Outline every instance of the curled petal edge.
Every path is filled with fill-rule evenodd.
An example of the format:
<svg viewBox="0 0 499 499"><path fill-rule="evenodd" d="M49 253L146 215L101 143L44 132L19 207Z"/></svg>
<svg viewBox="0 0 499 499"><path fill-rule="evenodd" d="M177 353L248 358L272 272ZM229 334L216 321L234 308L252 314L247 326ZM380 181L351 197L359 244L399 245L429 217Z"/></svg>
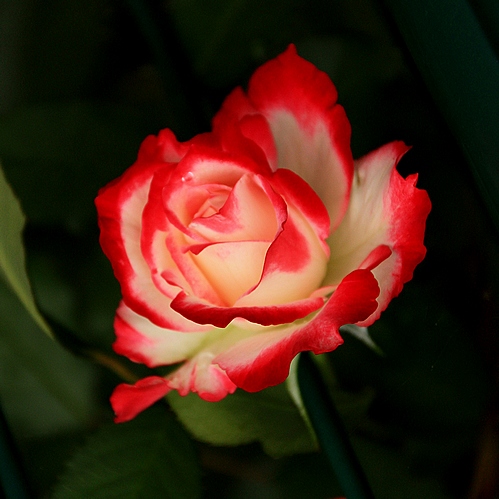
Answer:
<svg viewBox="0 0 499 499"><path fill-rule="evenodd" d="M200 324L210 324L216 327L224 328L233 320L237 318L243 318L253 323L265 326L287 324L302 318L319 309L324 303L324 299L320 297L309 298L288 304L269 306L243 307L219 307L211 305L195 297L190 296L182 291L174 299L171 304L171 308L190 320Z"/></svg>
<svg viewBox="0 0 499 499"><path fill-rule="evenodd" d="M344 342L339 332L340 326L360 322L374 312L378 305L376 300L380 290L377 282L370 270L360 269L354 271L344 278L329 300L319 313L308 322L287 327L255 335L238 343L212 360L220 366L237 386L249 392L255 392L282 382L288 377L291 360L301 351L311 351L316 354L330 352Z"/></svg>
<svg viewBox="0 0 499 499"><path fill-rule="evenodd" d="M110 401L116 416L114 422L119 423L128 421L132 419L144 410L166 395L171 389L169 382L164 378L157 376L150 376L139 381L133 385L125 384L118 385L111 396Z"/></svg>

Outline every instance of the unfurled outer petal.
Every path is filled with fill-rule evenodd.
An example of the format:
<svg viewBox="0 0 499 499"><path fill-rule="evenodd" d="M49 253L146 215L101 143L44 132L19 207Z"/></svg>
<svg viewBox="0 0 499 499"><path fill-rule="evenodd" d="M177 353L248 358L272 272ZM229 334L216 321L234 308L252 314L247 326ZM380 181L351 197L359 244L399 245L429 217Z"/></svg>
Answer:
<svg viewBox="0 0 499 499"><path fill-rule="evenodd" d="M353 272L345 277L324 307L315 317L302 324L293 324L265 331L243 340L215 357L214 362L224 369L231 380L239 387L250 392L255 392L284 381L288 375L291 361L300 352L309 350L317 354L335 350L343 341L338 331L340 326L365 320L376 310L377 304L376 299L379 293L379 288L376 280L370 271L361 269Z"/></svg>
<svg viewBox="0 0 499 499"><path fill-rule="evenodd" d="M111 396L110 401L116 416L114 421L118 423L128 421L166 395L171 389L168 381L164 378L157 376L150 376L139 381L134 385L122 384L118 385Z"/></svg>
<svg viewBox="0 0 499 499"><path fill-rule="evenodd" d="M183 332L162 328L152 323L147 319L133 311L122 302L119 307L115 319L114 326L117 338L113 346L116 353L127 356L131 361L142 363L150 367L164 366L180 362L192 356L201 346L206 339L207 332ZM198 327L202 329L203 325Z"/></svg>
<svg viewBox="0 0 499 499"><path fill-rule="evenodd" d="M174 389L178 391L180 395L184 396L191 392L196 393L203 399L210 402L219 401L236 390L236 386L219 366L212 362L214 355L208 351L203 351L187 361L170 375L165 378L158 376L151 376L138 381L135 385L123 384L118 385L111 396L111 403L116 416L114 422L124 422L134 418L138 414L162 398L169 392Z"/></svg>
<svg viewBox="0 0 499 499"><path fill-rule="evenodd" d="M214 132L223 135L228 123L236 119L241 121L241 130L244 135L257 143L266 154L272 169L285 168L294 171L310 185L322 200L329 212L332 230L338 225L347 208L350 188L353 175L353 160L350 148L350 125L343 109L337 102L337 91L328 76L313 65L297 55L295 47L291 45L284 53L257 69L249 83L247 96L238 88L226 100L220 112L214 119ZM255 127L245 123L249 118L260 114L267 120L273 140L273 145L265 127L259 127L260 135L254 132Z"/></svg>
<svg viewBox="0 0 499 499"><path fill-rule="evenodd" d="M205 400L215 402L234 392L237 387L253 392L283 382L288 375L290 363L297 353L308 350L318 354L335 349L343 342L338 330L341 325L358 321L367 316L376 308L376 297L379 290L375 279L368 270L357 270L345 278L324 308L311 320L301 325L297 324L263 330L263 332L237 331L237 326L227 330L228 336L217 330L203 343L198 343L199 351L166 378L151 376L139 381L134 385L122 384L116 388L111 398L111 402L116 415L116 422L128 421L174 389L184 396L193 391ZM143 354L149 346L148 341L157 342L159 348L169 342L159 337L159 330L147 324L121 305L120 314L142 331L134 330L131 337L133 349ZM189 343L189 337L196 333L179 333L186 341L173 354L163 351L166 356L182 357L194 345ZM130 332L125 332L126 340Z"/></svg>
<svg viewBox="0 0 499 499"><path fill-rule="evenodd" d="M411 279L415 267L424 257L426 251L423 242L426 219L431 208L431 204L426 191L415 188L417 176L413 175L404 180L395 168L399 160L409 148L403 142L394 142L384 146L361 159L356 164L356 171L348 210L341 224L329 239L331 254L324 286L337 284L345 274L356 268L364 268L371 269L380 286L380 294L376 311L358 325L365 326L372 324L386 307L391 299L399 294L404 283Z"/></svg>

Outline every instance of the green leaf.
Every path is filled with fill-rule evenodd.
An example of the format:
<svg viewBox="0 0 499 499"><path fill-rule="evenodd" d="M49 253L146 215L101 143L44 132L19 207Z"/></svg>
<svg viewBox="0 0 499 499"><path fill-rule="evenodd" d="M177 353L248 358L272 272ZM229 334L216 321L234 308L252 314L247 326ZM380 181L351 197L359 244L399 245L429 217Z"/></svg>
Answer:
<svg viewBox="0 0 499 499"><path fill-rule="evenodd" d="M25 222L25 218L20 205L4 176L3 171L0 166L0 272L40 328L48 335L52 336L50 329L36 306L25 267L25 256L22 235Z"/></svg>
<svg viewBox="0 0 499 499"><path fill-rule="evenodd" d="M342 333L346 332L354 337L378 354L383 356L383 353L379 347L375 343L372 339L370 335L367 327L361 327L351 324L343 325L340 330Z"/></svg>
<svg viewBox="0 0 499 499"><path fill-rule="evenodd" d="M197 459L191 442L176 421L170 415L160 408L152 408L128 423L108 425L101 428L71 460L55 491L53 499L114 499L143 499L154 498L191 499L200 497L201 493L200 471L197 464Z"/></svg>
<svg viewBox="0 0 499 499"><path fill-rule="evenodd" d="M260 442L265 452L272 456L277 457L316 450L316 444L306 424L283 384L255 393L248 393L240 390L220 401L215 403L203 401L196 393L182 397L175 392L168 394L168 401L188 430L199 440L216 445L239 445L257 441Z"/></svg>
<svg viewBox="0 0 499 499"><path fill-rule="evenodd" d="M299 355L293 359L293 360L290 366L290 372L285 382L285 385L288 392L295 405L299 411L303 419L309 430L311 436L317 444L315 432L311 423L301 395L298 380L298 363Z"/></svg>
<svg viewBox="0 0 499 499"><path fill-rule="evenodd" d="M95 396L96 366L73 356L57 342L40 333L39 328L7 283L0 279L0 392L3 406L13 432L23 439L58 432L79 429L95 417Z"/></svg>

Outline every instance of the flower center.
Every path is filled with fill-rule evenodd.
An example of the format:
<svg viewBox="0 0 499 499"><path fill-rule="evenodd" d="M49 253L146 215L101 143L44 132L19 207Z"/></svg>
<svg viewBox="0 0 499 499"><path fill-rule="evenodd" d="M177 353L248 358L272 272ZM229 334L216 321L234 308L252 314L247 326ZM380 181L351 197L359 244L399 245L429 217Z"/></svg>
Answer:
<svg viewBox="0 0 499 499"><path fill-rule="evenodd" d="M194 215L193 219L201 218L205 218L209 217L218 213L225 203L230 193L230 188L226 186L216 186L208 191L208 196L200 206Z"/></svg>

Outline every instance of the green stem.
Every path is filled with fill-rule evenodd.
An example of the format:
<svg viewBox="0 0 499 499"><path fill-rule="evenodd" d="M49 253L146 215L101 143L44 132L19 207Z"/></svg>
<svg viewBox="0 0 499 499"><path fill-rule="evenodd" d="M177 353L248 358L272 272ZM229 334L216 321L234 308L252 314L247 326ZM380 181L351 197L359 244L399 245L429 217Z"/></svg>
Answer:
<svg viewBox="0 0 499 499"><path fill-rule="evenodd" d="M342 421L337 411L319 372L310 355L302 352L299 359L298 370L298 381L302 399L313 427L316 433L319 443L333 470L347 499L373 499L374 497L363 471L352 447Z"/></svg>

